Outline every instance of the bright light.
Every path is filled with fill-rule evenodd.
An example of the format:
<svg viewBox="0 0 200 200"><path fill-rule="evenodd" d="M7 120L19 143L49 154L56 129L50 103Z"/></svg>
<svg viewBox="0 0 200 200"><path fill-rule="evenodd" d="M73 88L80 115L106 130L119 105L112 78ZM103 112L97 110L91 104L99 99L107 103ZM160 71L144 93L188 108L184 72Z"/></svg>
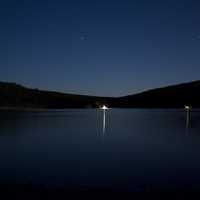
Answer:
<svg viewBox="0 0 200 200"><path fill-rule="evenodd" d="M191 106L189 106L185 105L185 109L187 110L191 110Z"/></svg>
<svg viewBox="0 0 200 200"><path fill-rule="evenodd" d="M101 109L106 110L108 109L108 107L104 105L101 107Z"/></svg>

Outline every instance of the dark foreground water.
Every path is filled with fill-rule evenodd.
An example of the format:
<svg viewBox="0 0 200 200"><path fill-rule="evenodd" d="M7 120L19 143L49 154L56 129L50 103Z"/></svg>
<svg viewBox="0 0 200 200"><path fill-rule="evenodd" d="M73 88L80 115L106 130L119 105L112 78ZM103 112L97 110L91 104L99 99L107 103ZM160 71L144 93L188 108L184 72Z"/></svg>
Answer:
<svg viewBox="0 0 200 200"><path fill-rule="evenodd" d="M103 188L106 189L117 189L128 191L137 191L153 188L161 187L166 188L185 187L200 188L200 111L197 110L192 112L191 119L189 127L186 127L186 114L184 110L142 109L114 109L106 111L105 116L102 110L89 109L87 110L71 109L71 110L36 112L0 112L0 184L23 184L53 186L63 186L68 188L83 189Z"/></svg>

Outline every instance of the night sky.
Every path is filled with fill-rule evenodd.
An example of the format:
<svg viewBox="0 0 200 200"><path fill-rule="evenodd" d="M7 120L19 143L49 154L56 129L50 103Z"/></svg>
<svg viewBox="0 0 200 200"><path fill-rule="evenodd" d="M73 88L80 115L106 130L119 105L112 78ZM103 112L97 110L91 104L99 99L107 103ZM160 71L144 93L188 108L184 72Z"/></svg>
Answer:
<svg viewBox="0 0 200 200"><path fill-rule="evenodd" d="M194 0L75 0L0 0L0 80L19 83L29 87L75 93L96 95L103 96L118 96L135 93L144 90L157 87L200 79L200 0Z"/></svg>

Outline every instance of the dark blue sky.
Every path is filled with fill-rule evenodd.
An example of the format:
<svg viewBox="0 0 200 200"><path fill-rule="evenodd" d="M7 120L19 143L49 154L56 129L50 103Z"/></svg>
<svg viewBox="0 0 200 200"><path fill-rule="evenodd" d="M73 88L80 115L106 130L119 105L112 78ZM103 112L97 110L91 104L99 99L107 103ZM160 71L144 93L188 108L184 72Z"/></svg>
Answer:
<svg viewBox="0 0 200 200"><path fill-rule="evenodd" d="M146 89L195 80L200 79L200 0L100 0L51 0L47 1L43 0L0 0L0 81L16 82L30 87L76 93L109 96L118 96L138 92Z"/></svg>

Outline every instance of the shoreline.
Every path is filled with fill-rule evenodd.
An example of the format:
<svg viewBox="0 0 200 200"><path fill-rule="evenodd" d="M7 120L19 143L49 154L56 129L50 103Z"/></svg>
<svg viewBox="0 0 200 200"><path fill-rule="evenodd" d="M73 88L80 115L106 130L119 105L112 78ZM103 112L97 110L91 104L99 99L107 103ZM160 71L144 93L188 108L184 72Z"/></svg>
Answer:
<svg viewBox="0 0 200 200"><path fill-rule="evenodd" d="M65 110L78 109L82 109L86 110L91 109L100 109L98 108L86 108L88 107L82 108L78 107L64 108L40 108L24 107L11 107L7 106L9 107L0 107L0 111L4 111L23 112L36 112L53 111L60 111ZM185 110L183 106L183 108L179 107L175 108L175 107L144 107L112 107L109 109L139 109L157 110L161 109L170 110ZM192 111L200 111L200 108L193 108Z"/></svg>
<svg viewBox="0 0 200 200"><path fill-rule="evenodd" d="M40 111L46 111L50 109L40 108L36 108L26 107L28 108L22 107L0 107L0 111L27 111L28 112L37 111L35 112Z"/></svg>

